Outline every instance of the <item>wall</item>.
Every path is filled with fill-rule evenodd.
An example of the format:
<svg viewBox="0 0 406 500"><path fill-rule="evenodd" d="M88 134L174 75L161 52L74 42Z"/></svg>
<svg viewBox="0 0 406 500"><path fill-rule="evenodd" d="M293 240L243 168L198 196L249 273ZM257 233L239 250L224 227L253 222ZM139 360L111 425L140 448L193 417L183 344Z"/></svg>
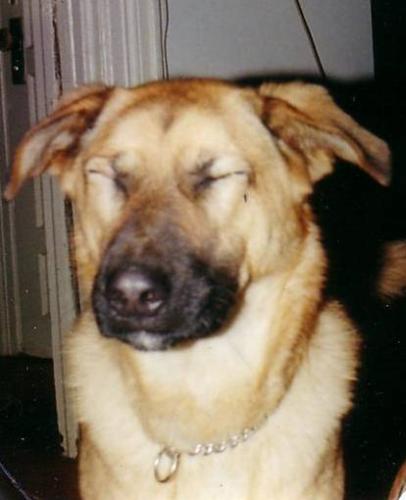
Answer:
<svg viewBox="0 0 406 500"><path fill-rule="evenodd" d="M170 76L187 75L203 75L233 77L274 73L281 74L318 74L318 68L295 1L290 0L169 0L169 24L167 44L169 71ZM367 78L373 76L373 60L370 4L368 0L359 1L347 0L301 0L301 4L316 43L325 71L329 77L345 79Z"/></svg>

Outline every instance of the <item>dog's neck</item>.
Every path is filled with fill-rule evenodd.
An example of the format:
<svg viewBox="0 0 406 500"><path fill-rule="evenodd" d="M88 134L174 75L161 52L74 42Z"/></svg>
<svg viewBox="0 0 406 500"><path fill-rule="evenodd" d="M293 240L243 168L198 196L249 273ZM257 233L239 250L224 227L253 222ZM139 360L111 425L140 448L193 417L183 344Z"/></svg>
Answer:
<svg viewBox="0 0 406 500"><path fill-rule="evenodd" d="M197 443L219 443L228 436L240 433L243 429L256 426L277 407L284 392L291 381L291 374L300 361L301 348L292 349L290 343L308 342L307 332L313 331L319 299L319 293L324 257L318 243L309 237L308 244L302 250L310 255L299 260L298 264L292 272L268 276L251 284L247 290L237 318L227 330L215 336L198 341L188 348L162 352L137 352L125 346L121 347L121 362L127 383L132 385L131 390L135 396L134 407L146 432L153 441L181 450L189 450ZM302 300L304 294L312 294L312 301ZM281 332L284 338L283 345L280 344ZM217 367L217 372L213 373L213 367Z"/></svg>

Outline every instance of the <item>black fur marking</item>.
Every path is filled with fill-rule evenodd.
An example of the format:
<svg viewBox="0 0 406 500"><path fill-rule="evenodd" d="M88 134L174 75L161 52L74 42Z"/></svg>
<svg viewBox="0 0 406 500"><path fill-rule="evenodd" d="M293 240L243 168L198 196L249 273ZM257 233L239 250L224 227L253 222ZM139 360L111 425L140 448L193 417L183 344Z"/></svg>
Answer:
<svg viewBox="0 0 406 500"><path fill-rule="evenodd" d="M135 234L127 227L119 233L108 249L99 270L92 293L92 304L100 331L105 336L114 337L139 349L160 350L179 344L180 342L204 337L217 332L231 316L237 300L237 282L230 271L218 268L196 257L179 236L167 235L157 244L150 242L141 247ZM152 315L141 315L133 314L121 315L112 307L105 290L112 275L125 268L139 268L160 276L167 282L168 293L164 304Z"/></svg>

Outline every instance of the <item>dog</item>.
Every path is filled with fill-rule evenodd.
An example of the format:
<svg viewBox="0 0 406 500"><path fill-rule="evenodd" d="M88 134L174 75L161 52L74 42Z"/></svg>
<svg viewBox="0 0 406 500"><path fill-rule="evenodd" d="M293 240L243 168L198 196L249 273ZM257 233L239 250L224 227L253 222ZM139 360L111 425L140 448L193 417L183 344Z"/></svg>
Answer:
<svg viewBox="0 0 406 500"><path fill-rule="evenodd" d="M69 381L75 392L77 416L80 426L79 485L83 499L112 500L149 499L339 499L343 497L343 466L340 437L342 420L351 407L352 389L357 371L359 344L357 331L341 304L323 295L327 261L309 199L318 180L332 172L337 159L356 165L383 186L390 181L390 153L386 143L360 126L336 105L324 87L299 82L267 83L253 89L211 79L187 79L150 83L131 89L95 85L76 90L64 97L54 112L26 134L16 153L11 179L4 196L13 198L25 180L46 171L58 176L61 186L76 208L74 247L83 294L83 311L68 340Z"/></svg>

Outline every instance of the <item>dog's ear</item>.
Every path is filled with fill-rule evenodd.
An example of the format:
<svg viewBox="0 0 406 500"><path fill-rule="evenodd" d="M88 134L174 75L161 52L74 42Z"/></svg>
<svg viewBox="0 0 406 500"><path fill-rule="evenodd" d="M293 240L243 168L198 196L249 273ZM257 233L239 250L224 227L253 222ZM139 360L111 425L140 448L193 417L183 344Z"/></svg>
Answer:
<svg viewBox="0 0 406 500"><path fill-rule="evenodd" d="M42 120L25 135L15 153L10 180L4 193L4 197L9 200L15 196L26 179L37 176L48 169L52 174L60 174L63 169L67 168L77 152L81 138L85 131L91 128L99 114L112 89L104 86L89 86L77 89L69 93L61 99L52 114Z"/></svg>
<svg viewBox="0 0 406 500"><path fill-rule="evenodd" d="M262 116L266 124L272 132L276 136L289 148L293 149L306 158L311 179L313 183L332 171L333 161L314 161L322 151L330 155L357 165L382 185L388 185L390 181L390 152L386 143L363 128L337 106L326 90L321 86L296 82L283 84L271 83L264 84L258 89L262 100Z"/></svg>

